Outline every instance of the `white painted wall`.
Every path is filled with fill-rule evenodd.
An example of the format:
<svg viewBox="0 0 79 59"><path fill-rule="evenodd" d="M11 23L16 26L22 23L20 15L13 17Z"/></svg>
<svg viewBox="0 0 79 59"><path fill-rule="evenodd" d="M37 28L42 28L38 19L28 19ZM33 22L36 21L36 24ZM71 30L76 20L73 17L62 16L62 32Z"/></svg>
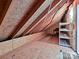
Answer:
<svg viewBox="0 0 79 59"><path fill-rule="evenodd" d="M77 51L79 55L79 4L77 7Z"/></svg>

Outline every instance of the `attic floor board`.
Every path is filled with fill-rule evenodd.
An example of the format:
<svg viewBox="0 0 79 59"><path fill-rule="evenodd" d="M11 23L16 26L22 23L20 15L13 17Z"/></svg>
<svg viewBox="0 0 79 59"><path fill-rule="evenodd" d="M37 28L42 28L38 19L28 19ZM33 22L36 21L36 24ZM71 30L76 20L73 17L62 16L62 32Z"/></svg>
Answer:
<svg viewBox="0 0 79 59"><path fill-rule="evenodd" d="M65 47L60 47L59 45L53 44L48 43L39 41L34 41L36 42L32 42L29 44L27 45L26 43L25 45L18 48L13 51L6 54L0 57L0 59L13 59L11 58L16 59L59 59L59 56L58 58L60 51L60 49L63 49L66 53L66 51L71 53L75 53L70 49Z"/></svg>
<svg viewBox="0 0 79 59"><path fill-rule="evenodd" d="M13 59L11 58L16 59L60 59L56 56L58 56L60 49L59 51L59 46L57 45L52 45L44 42L36 41L34 42L33 42L28 45L25 44L25 45L19 48L17 48L17 49L2 56L0 59Z"/></svg>
<svg viewBox="0 0 79 59"><path fill-rule="evenodd" d="M24 46L22 45L27 44L33 41L36 41L41 39L45 37L46 36L44 32L40 32L40 33L31 34L26 36L21 37L10 40L2 42L0 42L0 55L3 55L11 51L13 51L13 50L18 48L19 47Z"/></svg>

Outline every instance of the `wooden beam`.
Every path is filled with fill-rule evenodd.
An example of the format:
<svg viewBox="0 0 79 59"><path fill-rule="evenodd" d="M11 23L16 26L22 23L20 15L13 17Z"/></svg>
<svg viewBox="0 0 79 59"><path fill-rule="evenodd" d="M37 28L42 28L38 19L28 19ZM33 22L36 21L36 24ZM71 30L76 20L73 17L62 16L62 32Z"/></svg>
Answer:
<svg viewBox="0 0 79 59"><path fill-rule="evenodd" d="M6 13L12 0L0 0L0 26Z"/></svg>
<svg viewBox="0 0 79 59"><path fill-rule="evenodd" d="M15 36L13 35L16 35L19 30L23 27L25 23L27 23L29 19L35 12L44 1L45 0L36 0L36 2L34 4L30 9L24 16L20 22L18 24L14 30L9 37L11 37L11 38ZM16 36L17 37L20 35Z"/></svg>
<svg viewBox="0 0 79 59"><path fill-rule="evenodd" d="M66 12L68 10L68 6L71 5L69 3L65 3L57 12L54 17L52 17L51 16L52 20L47 27L46 26L44 30L46 30L50 28L51 29L55 28L53 29L57 28L54 26L57 24L58 25L61 20L63 16ZM57 25L57 27L58 27L58 26Z"/></svg>
<svg viewBox="0 0 79 59"><path fill-rule="evenodd" d="M32 23L33 22L34 22L41 13L51 4L49 2L48 4L48 0L45 0L44 2L37 10L30 18L29 20L28 18L28 20L25 24L16 34L16 35L13 36L16 37L22 34ZM50 0L51 3L55 0Z"/></svg>
<svg viewBox="0 0 79 59"><path fill-rule="evenodd" d="M41 18L45 16L44 15L48 13L49 7L51 9L61 0L54 0L51 5L51 8L50 6L46 8L44 12L40 15L39 15L35 21L27 28L26 29L23 33L25 33L31 29L38 21L40 21Z"/></svg>
<svg viewBox="0 0 79 59"><path fill-rule="evenodd" d="M66 4L67 0L63 1L63 0L60 0L61 1L56 4L48 13L42 18L29 31L23 33L23 35L25 35L31 32L33 33L35 31L35 32L38 31L39 32L39 31L42 31L45 26L45 25L48 25L48 23L50 23L51 19L49 17L53 15L54 16L54 14L63 6L65 2ZM41 24L42 22L44 25ZM38 28L38 27L40 27ZM40 24L41 24L41 25ZM40 25L40 26L39 25ZM33 32L32 31L33 31Z"/></svg>
<svg viewBox="0 0 79 59"><path fill-rule="evenodd" d="M11 38L11 34L17 31L13 31L15 30L15 28L19 28L19 26L17 27L17 26L19 23L22 24L19 22L24 20L23 16L24 18L25 16L25 15L30 9L34 4L35 2L36 4L36 0L27 0L29 1L25 0L12 0L11 4L3 20L1 25L0 26L0 41L4 40L8 38L10 39ZM23 19L22 20L22 18L23 18Z"/></svg>

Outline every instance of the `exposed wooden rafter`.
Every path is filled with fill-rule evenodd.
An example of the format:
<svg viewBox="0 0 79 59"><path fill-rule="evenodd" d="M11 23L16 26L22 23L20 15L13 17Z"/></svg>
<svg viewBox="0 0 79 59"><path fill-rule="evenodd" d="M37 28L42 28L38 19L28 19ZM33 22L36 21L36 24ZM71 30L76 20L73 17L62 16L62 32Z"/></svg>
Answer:
<svg viewBox="0 0 79 59"><path fill-rule="evenodd" d="M48 0L45 0L44 3L37 10L28 20L25 24L16 34L14 37L16 37L22 34L24 31L27 30L30 26L33 26L33 22L35 21L36 23L38 17L41 16L41 14L42 14L42 17L45 14L45 12L47 13L48 10L48 7L50 5L50 3L48 3ZM50 0L50 2L53 2L54 0ZM55 1L55 3L58 1ZM43 12L44 14L42 14ZM45 11L46 10L46 11ZM45 11L45 12L44 11Z"/></svg>

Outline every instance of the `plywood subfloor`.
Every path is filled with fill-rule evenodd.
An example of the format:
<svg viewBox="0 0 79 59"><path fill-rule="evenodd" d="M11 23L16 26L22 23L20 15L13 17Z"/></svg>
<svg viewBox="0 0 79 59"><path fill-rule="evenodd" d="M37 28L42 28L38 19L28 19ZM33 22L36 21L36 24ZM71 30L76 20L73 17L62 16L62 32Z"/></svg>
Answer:
<svg viewBox="0 0 79 59"><path fill-rule="evenodd" d="M45 42L37 41L33 42L32 42L28 44L26 44L18 48L13 51L6 54L0 57L0 59L13 59L11 58L16 59L59 59L60 49L64 49L65 52L68 51L66 52L71 51L69 52L74 53L71 49L67 48L64 48L63 46L63 48L58 45L54 44L50 44ZM66 49L66 50L65 51L65 49Z"/></svg>
<svg viewBox="0 0 79 59"><path fill-rule="evenodd" d="M11 58L16 59L51 59L55 58L53 59L58 59L57 55L59 54L59 49L58 45L53 45L46 43L38 41L31 43L27 45L26 44L23 46L19 48L17 48L17 49L2 56L0 59L13 59Z"/></svg>

